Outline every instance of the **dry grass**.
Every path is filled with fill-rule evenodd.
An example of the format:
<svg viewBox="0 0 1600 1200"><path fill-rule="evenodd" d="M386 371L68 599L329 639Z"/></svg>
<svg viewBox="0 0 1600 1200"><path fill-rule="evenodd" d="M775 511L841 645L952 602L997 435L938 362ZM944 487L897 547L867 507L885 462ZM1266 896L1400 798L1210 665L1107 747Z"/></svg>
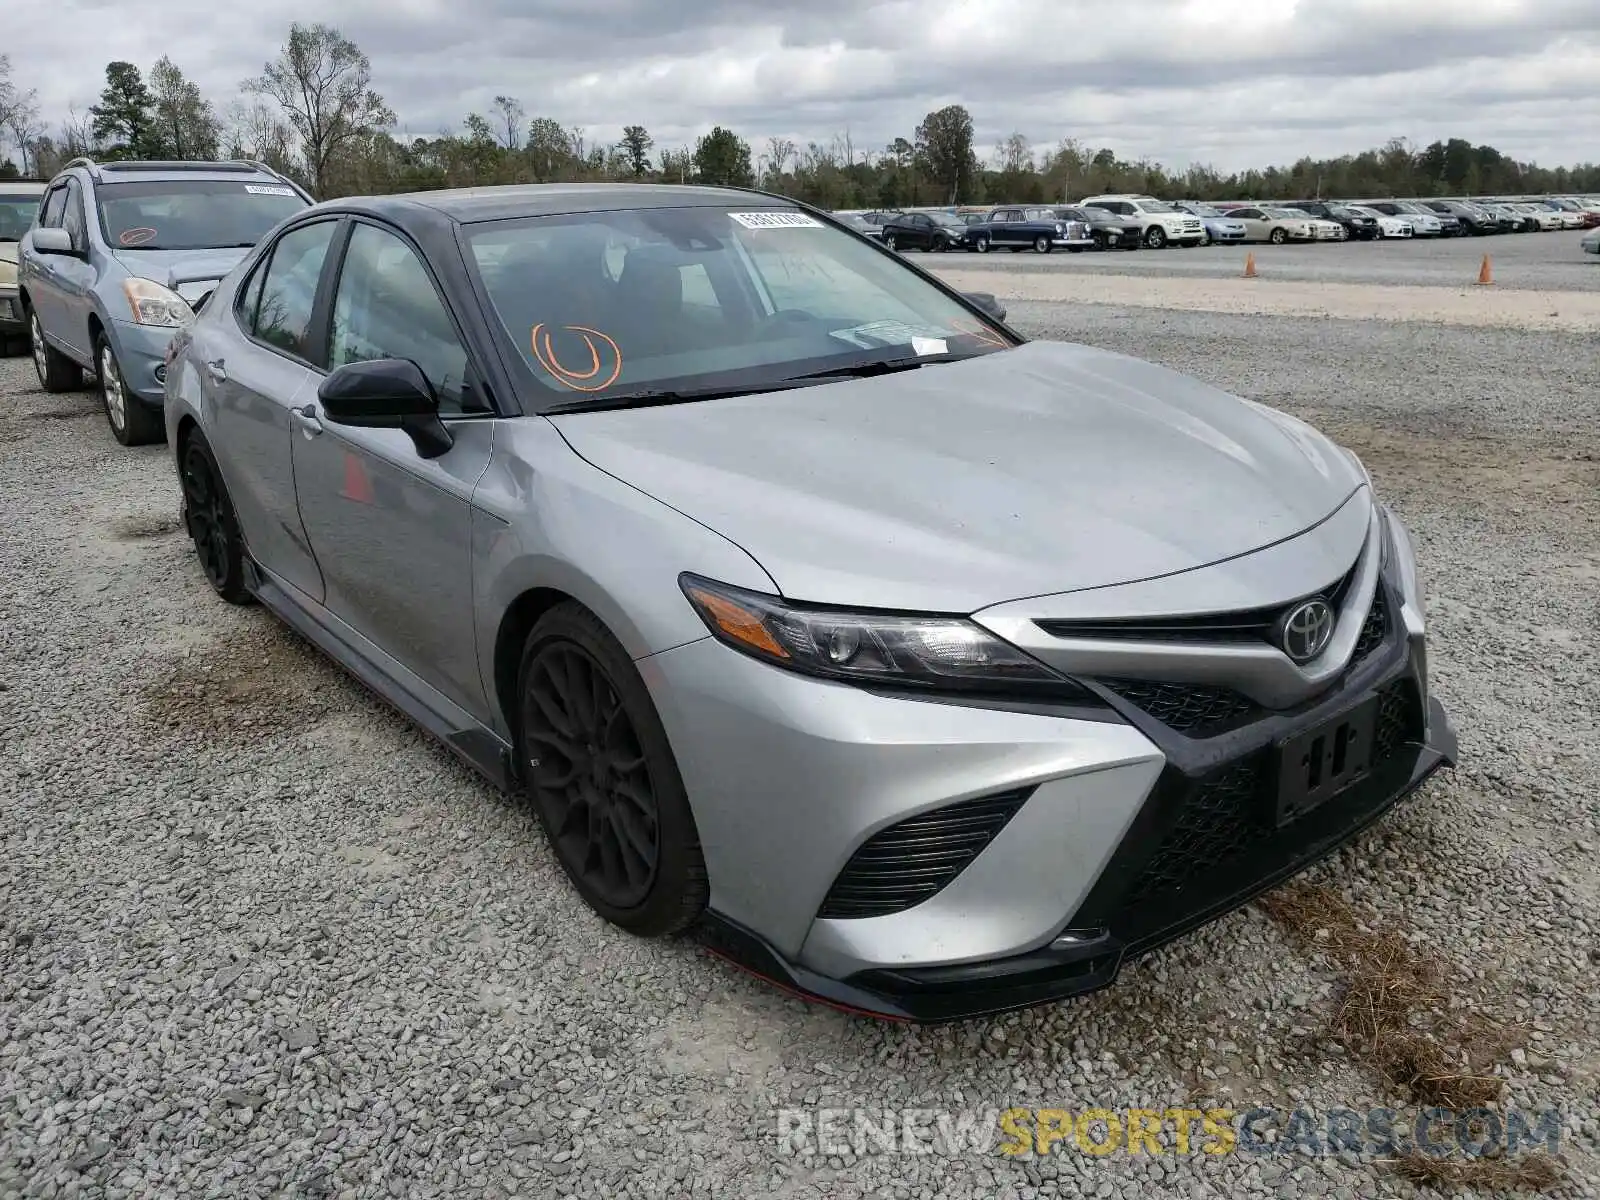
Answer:
<svg viewBox="0 0 1600 1200"><path fill-rule="evenodd" d="M1512 1159L1493 1157L1458 1159L1437 1158L1415 1151L1394 1163L1396 1171L1415 1184L1441 1190L1464 1188L1496 1194L1549 1191L1562 1184L1564 1176L1558 1163L1545 1153L1531 1154Z"/></svg>
<svg viewBox="0 0 1600 1200"><path fill-rule="evenodd" d="M1392 1086L1418 1104L1461 1110L1493 1103L1501 1097L1505 1081L1493 1071L1523 1040L1523 1029L1452 1005L1447 973L1440 962L1420 952L1395 931L1379 927L1326 886L1299 884L1274 892L1260 901L1267 914L1299 941L1336 961L1347 975L1347 986L1332 1021L1332 1033L1353 1056L1378 1071ZM1488 1156L1448 1159L1414 1152L1396 1162L1397 1169L1412 1181L1441 1188L1463 1186L1494 1191L1552 1188L1564 1177L1559 1161L1542 1152L1512 1159Z"/></svg>

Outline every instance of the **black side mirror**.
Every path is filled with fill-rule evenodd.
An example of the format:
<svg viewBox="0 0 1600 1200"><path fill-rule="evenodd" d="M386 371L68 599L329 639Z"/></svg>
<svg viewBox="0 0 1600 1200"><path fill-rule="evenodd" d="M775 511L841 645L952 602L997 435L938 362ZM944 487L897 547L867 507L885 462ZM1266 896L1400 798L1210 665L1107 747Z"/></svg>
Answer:
<svg viewBox="0 0 1600 1200"><path fill-rule="evenodd" d="M967 300L983 310L997 321L1005 321L1007 310L994 294L977 292L962 293Z"/></svg>
<svg viewBox="0 0 1600 1200"><path fill-rule="evenodd" d="M317 392L326 417L332 423L361 428L398 428L408 433L422 458L436 458L451 448L454 440L438 415L438 400L431 385L416 363L403 359L379 359L349 363L335 369L324 379Z"/></svg>

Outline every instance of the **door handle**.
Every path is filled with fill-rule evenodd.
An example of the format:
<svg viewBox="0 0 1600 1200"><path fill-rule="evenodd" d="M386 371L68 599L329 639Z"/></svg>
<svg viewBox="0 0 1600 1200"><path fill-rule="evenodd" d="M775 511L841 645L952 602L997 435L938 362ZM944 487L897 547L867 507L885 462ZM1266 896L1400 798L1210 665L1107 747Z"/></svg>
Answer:
<svg viewBox="0 0 1600 1200"><path fill-rule="evenodd" d="M323 431L323 427L319 419L315 405L308 402L304 407L291 409L291 414L304 435L308 438L319 436Z"/></svg>
<svg viewBox="0 0 1600 1200"><path fill-rule="evenodd" d="M228 378L225 368L224 359L213 360L205 363L207 372L214 381L219 383L226 382Z"/></svg>

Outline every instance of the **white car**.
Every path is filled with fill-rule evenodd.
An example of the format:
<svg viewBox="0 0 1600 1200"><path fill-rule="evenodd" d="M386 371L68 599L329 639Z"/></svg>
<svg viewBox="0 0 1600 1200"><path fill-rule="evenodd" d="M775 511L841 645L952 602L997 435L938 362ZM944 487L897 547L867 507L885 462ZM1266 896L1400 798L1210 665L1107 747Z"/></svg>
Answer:
<svg viewBox="0 0 1600 1200"><path fill-rule="evenodd" d="M1304 216L1311 223L1314 240L1323 241L1339 241L1347 239L1348 234L1344 226L1337 222L1317 217L1298 208L1289 208L1284 211Z"/></svg>
<svg viewBox="0 0 1600 1200"><path fill-rule="evenodd" d="M1411 238L1415 235L1410 223L1404 219L1381 212L1376 209L1360 205L1344 205L1351 211L1360 215L1373 217L1377 220L1381 239Z"/></svg>
<svg viewBox="0 0 1600 1200"><path fill-rule="evenodd" d="M1600 256L1600 227L1597 227L1584 236L1580 243L1582 250Z"/></svg>
<svg viewBox="0 0 1600 1200"><path fill-rule="evenodd" d="M1078 206L1098 208L1137 220L1141 225L1143 245L1156 250L1172 244L1190 247L1202 245L1206 239L1205 225L1200 218L1152 196L1137 194L1104 194L1083 198Z"/></svg>
<svg viewBox="0 0 1600 1200"><path fill-rule="evenodd" d="M1413 235L1419 237L1436 237L1442 234L1443 226L1436 215L1408 201L1365 201L1364 206L1407 222L1411 225Z"/></svg>
<svg viewBox="0 0 1600 1200"><path fill-rule="evenodd" d="M1561 220L1561 229L1582 229L1585 224L1583 216L1575 207L1569 207L1553 201L1547 201L1534 202L1534 207L1548 209L1556 214Z"/></svg>
<svg viewBox="0 0 1600 1200"><path fill-rule="evenodd" d="M1539 204L1520 202L1507 205L1513 210L1533 217L1538 222L1540 231L1559 231L1565 227L1562 213Z"/></svg>

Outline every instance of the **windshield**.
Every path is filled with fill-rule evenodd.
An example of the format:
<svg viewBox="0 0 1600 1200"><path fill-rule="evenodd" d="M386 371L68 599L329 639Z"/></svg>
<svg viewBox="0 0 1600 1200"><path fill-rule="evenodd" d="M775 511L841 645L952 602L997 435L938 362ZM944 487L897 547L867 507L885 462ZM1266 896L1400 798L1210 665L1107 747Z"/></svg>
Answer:
<svg viewBox="0 0 1600 1200"><path fill-rule="evenodd" d="M42 197L38 195L20 195L0 193L0 241L19 241L32 225Z"/></svg>
<svg viewBox="0 0 1600 1200"><path fill-rule="evenodd" d="M159 181L101 184L96 191L102 231L109 245L116 249L179 250L252 246L280 221L307 207L307 202L286 185L258 181L206 180Z"/></svg>
<svg viewBox="0 0 1600 1200"><path fill-rule="evenodd" d="M1187 211L1194 215L1212 218L1219 218L1225 215L1213 206L1206 204L1192 203L1187 206Z"/></svg>
<svg viewBox="0 0 1600 1200"><path fill-rule="evenodd" d="M1302 220L1309 219L1308 214L1295 210L1277 207L1263 209L1267 216L1278 219L1295 219Z"/></svg>
<svg viewBox="0 0 1600 1200"><path fill-rule="evenodd" d="M1134 201L1135 206L1144 212L1157 213L1178 213L1182 211L1164 201L1153 199L1141 199Z"/></svg>
<svg viewBox="0 0 1600 1200"><path fill-rule="evenodd" d="M599 401L637 390L758 389L808 375L884 361L967 358L1009 348L1014 341L891 256L795 210L733 211L696 207L605 211L467 225L469 247L492 307L520 356L554 402Z"/></svg>

